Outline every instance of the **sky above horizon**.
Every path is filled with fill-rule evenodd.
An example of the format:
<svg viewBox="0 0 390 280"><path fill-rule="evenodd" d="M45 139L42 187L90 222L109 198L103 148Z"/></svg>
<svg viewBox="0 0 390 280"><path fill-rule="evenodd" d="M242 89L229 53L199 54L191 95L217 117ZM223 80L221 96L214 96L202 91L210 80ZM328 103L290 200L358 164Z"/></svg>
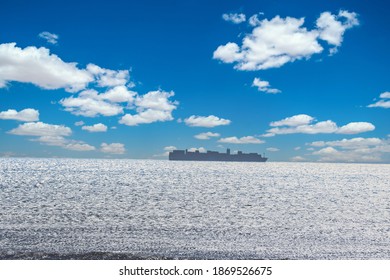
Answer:
<svg viewBox="0 0 390 280"><path fill-rule="evenodd" d="M390 90L388 65L390 61L388 53L390 20L386 13L390 5L384 1L279 1L275 0L185 1L24 1L1 1L0 20L0 157L144 158L167 159L167 153L173 149L194 149L225 152L227 148L236 151L265 153L272 161L370 162L390 163Z"/></svg>

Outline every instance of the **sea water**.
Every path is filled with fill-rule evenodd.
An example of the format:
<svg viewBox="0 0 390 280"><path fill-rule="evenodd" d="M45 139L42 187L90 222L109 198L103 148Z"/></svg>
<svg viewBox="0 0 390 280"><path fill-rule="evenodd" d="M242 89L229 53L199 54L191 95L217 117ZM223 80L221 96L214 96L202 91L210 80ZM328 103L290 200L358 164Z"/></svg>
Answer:
<svg viewBox="0 0 390 280"><path fill-rule="evenodd" d="M88 254L93 252L120 253L143 257L183 259L390 259L390 165L382 164L296 163L277 163L189 162L158 160L48 159L2 158L0 162L0 258L13 258L31 253L66 255Z"/></svg>

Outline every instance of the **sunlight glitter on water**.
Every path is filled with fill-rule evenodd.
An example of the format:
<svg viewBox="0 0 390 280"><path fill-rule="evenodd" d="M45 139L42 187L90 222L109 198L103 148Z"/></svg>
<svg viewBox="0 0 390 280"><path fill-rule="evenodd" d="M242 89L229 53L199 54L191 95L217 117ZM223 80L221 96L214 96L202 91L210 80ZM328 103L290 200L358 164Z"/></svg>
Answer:
<svg viewBox="0 0 390 280"><path fill-rule="evenodd" d="M0 254L30 252L62 253L117 252L178 258L203 259L373 259L390 258L390 165L367 164L287 163L175 162L152 160L91 160L69 159L0 159L0 191L1 195L0 216Z"/></svg>

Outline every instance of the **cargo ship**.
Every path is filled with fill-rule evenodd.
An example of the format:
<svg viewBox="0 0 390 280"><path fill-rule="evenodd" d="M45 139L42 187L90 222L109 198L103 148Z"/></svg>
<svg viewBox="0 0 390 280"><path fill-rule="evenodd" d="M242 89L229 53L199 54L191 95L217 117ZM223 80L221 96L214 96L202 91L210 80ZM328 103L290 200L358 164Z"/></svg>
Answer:
<svg viewBox="0 0 390 280"><path fill-rule="evenodd" d="M245 162L265 162L269 159L257 153L244 153L238 150L237 154L231 154L228 148L226 153L222 153L215 151L208 151L205 153L203 153L198 150L192 152L187 150L174 150L169 153L169 160L186 161L222 161Z"/></svg>

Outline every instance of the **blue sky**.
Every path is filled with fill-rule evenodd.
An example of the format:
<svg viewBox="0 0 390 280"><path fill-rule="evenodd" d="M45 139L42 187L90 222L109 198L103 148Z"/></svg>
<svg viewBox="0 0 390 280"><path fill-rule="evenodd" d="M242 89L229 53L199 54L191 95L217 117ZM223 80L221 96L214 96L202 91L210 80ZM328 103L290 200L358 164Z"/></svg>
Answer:
<svg viewBox="0 0 390 280"><path fill-rule="evenodd" d="M273 161L378 162L390 163L390 88L387 69L390 61L388 53L390 20L386 13L390 6L384 1L249 1L1 1L0 17L0 156L107 158L146 158L165 159L168 151L175 148L225 151L229 147L233 151L265 153Z"/></svg>

